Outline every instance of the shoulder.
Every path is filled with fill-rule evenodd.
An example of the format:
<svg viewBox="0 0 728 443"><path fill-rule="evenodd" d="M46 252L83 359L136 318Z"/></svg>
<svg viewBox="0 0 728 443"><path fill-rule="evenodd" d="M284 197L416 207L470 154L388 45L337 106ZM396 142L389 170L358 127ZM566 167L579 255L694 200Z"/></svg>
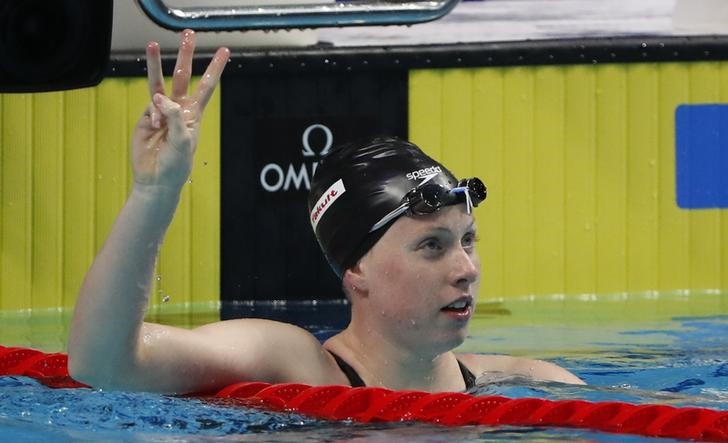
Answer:
<svg viewBox="0 0 728 443"><path fill-rule="evenodd" d="M544 381L554 381L563 383L578 384L585 384L582 380L567 370L555 364L545 361L526 358L501 355L469 354L457 354L457 358L464 364L477 376L489 373L496 373L504 375L518 375Z"/></svg>

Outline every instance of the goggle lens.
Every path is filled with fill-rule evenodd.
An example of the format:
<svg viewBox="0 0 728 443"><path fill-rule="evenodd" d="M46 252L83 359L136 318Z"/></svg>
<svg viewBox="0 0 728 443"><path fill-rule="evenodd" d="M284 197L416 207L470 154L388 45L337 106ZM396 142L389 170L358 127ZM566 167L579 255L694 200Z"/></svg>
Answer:
<svg viewBox="0 0 728 443"><path fill-rule="evenodd" d="M477 207L480 203L486 199L487 195L487 187L479 178L475 177L474 178L464 179L459 182L458 187L465 187L467 188L474 207Z"/></svg>
<svg viewBox="0 0 728 443"><path fill-rule="evenodd" d="M478 178L470 178L461 180L456 188L448 189L441 185L437 184L428 184L415 188L408 192L403 200L410 212L419 215L430 214L438 210L442 207L456 203L467 202L469 211L471 207L477 207L487 196L487 189L484 183Z"/></svg>
<svg viewBox="0 0 728 443"><path fill-rule="evenodd" d="M410 191L405 198L408 203L408 210L413 213L420 215L433 213L443 206L452 202L454 196L450 194L449 190L440 185L434 184L427 184Z"/></svg>

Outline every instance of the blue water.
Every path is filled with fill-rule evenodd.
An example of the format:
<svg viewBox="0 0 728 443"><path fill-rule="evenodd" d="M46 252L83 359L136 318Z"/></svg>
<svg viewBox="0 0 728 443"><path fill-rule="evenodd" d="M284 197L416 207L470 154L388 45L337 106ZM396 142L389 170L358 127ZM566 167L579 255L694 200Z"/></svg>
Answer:
<svg viewBox="0 0 728 443"><path fill-rule="evenodd" d="M697 406L728 410L728 315L724 312L651 319L641 324L593 321L564 323L550 315L544 315L546 324L530 319L518 322L519 306L510 304L505 314L482 313L473 321L472 336L464 346L467 352L506 352L544 358L568 368L588 382L589 386L572 386L493 376L481 377L473 394L558 399L576 398L597 401L625 401L635 403L657 403L678 406ZM111 392L87 389L50 389L26 377L0 377L0 442L127 441L137 442L330 441L410 441L441 442L526 441L651 441L645 437L606 434L575 429L461 427L453 428L411 423L365 425L318 421L300 415L273 413L237 406L233 407L204 400L143 393ZM323 338L332 332L316 318L319 336ZM564 317L574 316L565 307Z"/></svg>

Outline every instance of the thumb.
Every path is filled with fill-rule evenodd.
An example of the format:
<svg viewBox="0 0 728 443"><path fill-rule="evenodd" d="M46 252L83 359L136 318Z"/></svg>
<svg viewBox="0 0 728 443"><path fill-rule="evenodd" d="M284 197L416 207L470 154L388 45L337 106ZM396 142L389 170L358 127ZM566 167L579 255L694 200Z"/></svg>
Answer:
<svg viewBox="0 0 728 443"><path fill-rule="evenodd" d="M186 138L186 131L187 129L184 120L181 106L161 93L156 93L153 97L153 102L165 117L167 121L169 140L174 144L178 143Z"/></svg>

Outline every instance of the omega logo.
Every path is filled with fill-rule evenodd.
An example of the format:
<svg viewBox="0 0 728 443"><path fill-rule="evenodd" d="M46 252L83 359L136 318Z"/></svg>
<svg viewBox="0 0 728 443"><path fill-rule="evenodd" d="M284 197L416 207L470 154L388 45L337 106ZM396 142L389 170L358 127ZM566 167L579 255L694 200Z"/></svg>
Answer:
<svg viewBox="0 0 728 443"><path fill-rule="evenodd" d="M266 191L271 192L287 191L291 189L299 190L303 189L310 190L310 180L315 172L318 165L318 161L312 161L310 162L303 162L296 165L292 162L287 165L281 165L277 163L268 163L261 170L259 178L262 186ZM333 145L333 135L331 129L321 123L317 123L309 126L304 130L301 138L302 144L302 155L305 157L323 156L327 154ZM315 149L311 146L311 134L315 131L322 131L325 139L324 144L317 153Z"/></svg>

